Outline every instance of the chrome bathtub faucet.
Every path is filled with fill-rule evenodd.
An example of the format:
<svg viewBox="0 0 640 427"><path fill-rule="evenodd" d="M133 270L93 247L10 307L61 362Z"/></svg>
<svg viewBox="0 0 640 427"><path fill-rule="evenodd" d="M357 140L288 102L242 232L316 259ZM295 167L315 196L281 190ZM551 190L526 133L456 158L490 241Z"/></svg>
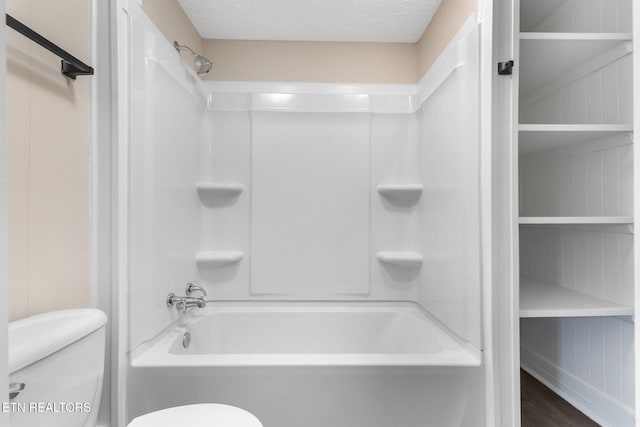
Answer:
<svg viewBox="0 0 640 427"><path fill-rule="evenodd" d="M185 292L187 296L191 296L194 292L200 292L204 295L202 296L207 296L207 292L201 287L192 283L187 283L185 290Z"/></svg>
<svg viewBox="0 0 640 427"><path fill-rule="evenodd" d="M183 315L190 308L195 307L202 308L206 306L206 302L204 298L207 294L205 290L201 287L190 283L186 284L185 292L186 296L177 296L173 293L171 293L167 296L166 303L169 308L175 306L177 310L182 310ZM195 292L200 292L204 295L200 297L194 297L190 296Z"/></svg>

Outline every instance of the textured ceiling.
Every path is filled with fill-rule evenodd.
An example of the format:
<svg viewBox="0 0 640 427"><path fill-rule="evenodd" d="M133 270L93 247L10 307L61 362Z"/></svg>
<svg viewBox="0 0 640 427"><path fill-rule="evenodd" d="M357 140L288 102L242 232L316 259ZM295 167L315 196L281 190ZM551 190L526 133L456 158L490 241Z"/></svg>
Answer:
<svg viewBox="0 0 640 427"><path fill-rule="evenodd" d="M399 42L412 43L418 41L436 11L442 0L177 0L202 37L208 39L315 41L372 42Z"/></svg>

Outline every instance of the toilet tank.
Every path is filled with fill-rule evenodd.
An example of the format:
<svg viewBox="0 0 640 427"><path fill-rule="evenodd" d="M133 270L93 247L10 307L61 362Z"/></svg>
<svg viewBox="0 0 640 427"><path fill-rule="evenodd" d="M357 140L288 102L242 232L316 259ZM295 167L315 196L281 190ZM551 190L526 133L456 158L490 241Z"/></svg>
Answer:
<svg viewBox="0 0 640 427"><path fill-rule="evenodd" d="M50 312L9 323L9 368L10 390L20 391L9 401L7 409L10 413L10 426L15 427L39 426L56 427L95 427L100 402L104 367L106 314L96 309L75 309Z"/></svg>

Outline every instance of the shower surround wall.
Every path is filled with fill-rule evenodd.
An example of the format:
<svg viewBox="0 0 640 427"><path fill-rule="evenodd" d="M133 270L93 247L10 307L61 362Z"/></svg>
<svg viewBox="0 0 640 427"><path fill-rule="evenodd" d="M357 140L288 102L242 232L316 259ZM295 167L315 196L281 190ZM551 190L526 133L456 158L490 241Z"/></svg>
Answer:
<svg viewBox="0 0 640 427"><path fill-rule="evenodd" d="M482 350L480 235L480 185L478 26L472 17L419 85L363 85L201 82L179 60L179 56L138 8L125 13L129 45L129 144L128 148L129 194L128 280L120 286L128 295L128 351L141 348L179 316L176 310L163 304L167 293L183 294L186 282L197 282L208 291L208 300L407 301L419 304L472 349ZM399 391L405 375L421 378L410 391L426 399L449 381L447 394L453 400L450 414L459 425L478 426L485 413L484 360L480 368L412 368L418 371L397 370ZM371 398L393 405L409 401L406 420L425 419L419 401L399 393L393 397L381 394ZM220 371L206 371L217 385L215 398L230 401L234 388L216 376ZM135 368L128 387L132 390L154 377L149 368ZM395 381L390 370L365 369L373 384ZM168 390L155 398L155 405L176 403ZM345 406L342 419L358 420L358 408ZM250 378L277 378L284 373L255 372ZM138 402L130 414L152 410ZM294 377L314 376L313 371L299 371ZM377 426L374 416L367 425Z"/></svg>
<svg viewBox="0 0 640 427"><path fill-rule="evenodd" d="M477 36L473 28L434 70L434 81L423 84L419 96L412 85L361 86L218 83L196 83L167 45L158 43L157 34L138 22L145 16L132 18L131 39L145 42L132 44L131 190L131 281L142 284L131 288L131 348L159 332L174 318L174 312L146 297L151 293L182 292L186 281L200 282L214 299L339 299L406 300L420 302L462 337L480 348L480 312L478 196L478 128L467 123L478 123L477 101ZM405 266L377 259L386 251L401 257L421 256L423 265ZM206 189L206 185L242 187L241 193L222 195L223 189ZM394 186L418 186L417 194L393 193ZM392 191L379 193L379 186L390 186Z"/></svg>

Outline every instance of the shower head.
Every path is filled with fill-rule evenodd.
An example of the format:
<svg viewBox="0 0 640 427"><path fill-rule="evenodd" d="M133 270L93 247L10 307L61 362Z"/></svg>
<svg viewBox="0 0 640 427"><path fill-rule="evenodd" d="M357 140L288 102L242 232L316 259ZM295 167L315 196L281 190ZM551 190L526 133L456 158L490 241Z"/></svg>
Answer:
<svg viewBox="0 0 640 427"><path fill-rule="evenodd" d="M213 64L209 59L193 51L192 49L185 45L181 45L176 41L174 41L174 47L179 53L182 49L188 51L194 58L194 63L197 74L200 75L208 73L211 69Z"/></svg>

